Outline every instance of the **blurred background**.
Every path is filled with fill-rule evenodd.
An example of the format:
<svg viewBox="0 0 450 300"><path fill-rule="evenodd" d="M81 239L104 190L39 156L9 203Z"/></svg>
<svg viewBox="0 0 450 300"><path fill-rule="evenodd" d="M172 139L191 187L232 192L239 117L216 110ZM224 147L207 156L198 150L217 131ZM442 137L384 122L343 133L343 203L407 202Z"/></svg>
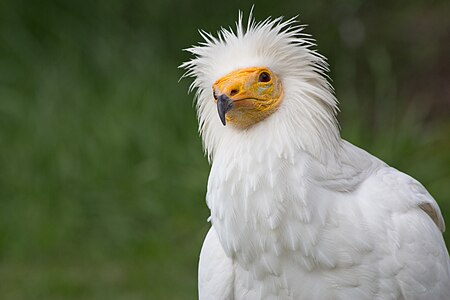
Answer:
<svg viewBox="0 0 450 300"><path fill-rule="evenodd" d="M196 270L201 243L209 226L206 221L209 214L204 199L209 168L201 147L191 95L186 94L190 79L178 81L183 72L176 67L191 57L181 50L200 41L198 27L214 33L221 27L233 26L240 8L247 16L253 2L257 20L272 16L299 16L300 21L310 26L305 30L316 38L319 51L329 59L332 79L342 112L340 116L343 137L421 181L436 199L450 225L450 32L450 1L331 1L253 1L247 4L234 0L212 3L206 0L176 1L130 1L120 0L86 1L43 0L39 1L3 0L0 4L0 299L196 299ZM449 245L450 235L447 231L445 235Z"/></svg>

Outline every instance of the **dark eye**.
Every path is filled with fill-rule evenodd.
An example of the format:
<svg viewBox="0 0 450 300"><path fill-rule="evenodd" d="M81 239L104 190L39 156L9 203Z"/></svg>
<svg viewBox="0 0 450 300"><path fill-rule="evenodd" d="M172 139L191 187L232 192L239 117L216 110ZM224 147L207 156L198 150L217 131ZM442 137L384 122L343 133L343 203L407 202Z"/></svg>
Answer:
<svg viewBox="0 0 450 300"><path fill-rule="evenodd" d="M213 96L216 101L218 99L217 95L215 91L213 91Z"/></svg>
<svg viewBox="0 0 450 300"><path fill-rule="evenodd" d="M270 74L266 72L263 72L259 75L258 82L268 82L272 79L271 78Z"/></svg>

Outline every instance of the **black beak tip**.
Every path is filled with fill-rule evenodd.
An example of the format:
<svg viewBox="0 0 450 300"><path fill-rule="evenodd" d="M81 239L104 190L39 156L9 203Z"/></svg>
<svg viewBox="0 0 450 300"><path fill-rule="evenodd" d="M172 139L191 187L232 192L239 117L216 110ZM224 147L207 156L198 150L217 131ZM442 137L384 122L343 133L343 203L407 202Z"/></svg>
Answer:
<svg viewBox="0 0 450 300"><path fill-rule="evenodd" d="M231 110L232 106L233 108L233 103L230 98L229 98L225 95L220 95L217 99L217 106L219 117L223 125L226 126L226 113Z"/></svg>
<svg viewBox="0 0 450 300"><path fill-rule="evenodd" d="M226 126L226 121L225 114L219 114L220 119L223 125Z"/></svg>

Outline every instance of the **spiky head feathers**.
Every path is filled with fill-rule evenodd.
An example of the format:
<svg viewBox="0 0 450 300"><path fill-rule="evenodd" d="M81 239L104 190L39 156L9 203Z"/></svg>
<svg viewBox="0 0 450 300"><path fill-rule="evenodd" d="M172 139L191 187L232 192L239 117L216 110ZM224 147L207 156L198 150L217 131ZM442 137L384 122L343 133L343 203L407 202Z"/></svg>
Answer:
<svg viewBox="0 0 450 300"><path fill-rule="evenodd" d="M256 23L250 14L247 26L243 25L242 16L240 12L235 31L221 28L216 37L203 31L199 32L205 41L188 49L195 57L180 66L186 69L185 76L195 78L189 90L196 90L196 104L199 123L199 129L203 139L205 150L212 158L220 145L232 139L236 143L248 144L250 138L262 146L270 147L267 143L278 143L277 152L292 152L295 148L299 148L319 158L334 149L340 139L336 119L337 103L325 74L329 69L323 56L311 49L315 42L304 32L304 26L298 24L294 18L284 21L280 18L270 19ZM248 128L238 129L231 126L224 127L220 122L213 96L212 85L220 78L236 70L251 67L263 67L271 70L281 80L283 88L283 100L276 112L266 119Z"/></svg>

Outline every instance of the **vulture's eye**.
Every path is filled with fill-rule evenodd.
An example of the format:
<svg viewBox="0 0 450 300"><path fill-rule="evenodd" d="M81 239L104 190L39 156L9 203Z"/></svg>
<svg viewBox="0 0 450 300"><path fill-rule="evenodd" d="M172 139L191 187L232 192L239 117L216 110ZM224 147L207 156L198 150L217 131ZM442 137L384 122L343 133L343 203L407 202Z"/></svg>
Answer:
<svg viewBox="0 0 450 300"><path fill-rule="evenodd" d="M271 78L270 74L266 72L263 72L259 75L258 82L268 82L272 79Z"/></svg>

